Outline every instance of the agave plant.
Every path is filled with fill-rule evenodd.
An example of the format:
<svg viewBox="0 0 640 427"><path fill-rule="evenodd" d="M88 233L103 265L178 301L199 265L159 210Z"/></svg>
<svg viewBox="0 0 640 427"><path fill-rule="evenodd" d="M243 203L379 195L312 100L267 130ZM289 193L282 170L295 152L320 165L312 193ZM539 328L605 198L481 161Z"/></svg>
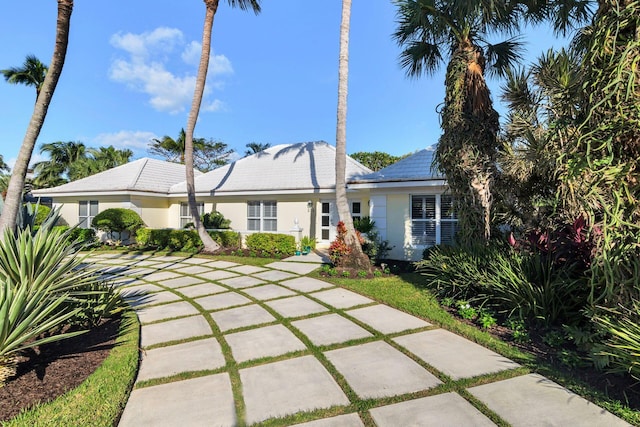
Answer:
<svg viewBox="0 0 640 427"><path fill-rule="evenodd" d="M60 327L81 310L71 303L70 296L80 294L96 281L96 276L92 270L80 268L83 258L76 256L79 248L74 245L69 245L67 233L53 228L50 221L44 224L39 230L32 234L30 227L14 232L6 230L0 241L0 386L15 373L17 355L24 349L78 335L84 331L62 333Z"/></svg>

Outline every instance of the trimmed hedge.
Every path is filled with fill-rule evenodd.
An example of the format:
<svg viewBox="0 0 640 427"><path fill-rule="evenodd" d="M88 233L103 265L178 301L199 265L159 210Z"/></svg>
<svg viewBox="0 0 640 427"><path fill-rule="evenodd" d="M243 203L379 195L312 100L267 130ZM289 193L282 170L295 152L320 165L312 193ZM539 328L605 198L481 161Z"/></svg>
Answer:
<svg viewBox="0 0 640 427"><path fill-rule="evenodd" d="M77 242L84 245L91 246L98 242L95 230L91 229L79 228L77 227L72 229L69 234L68 239L71 242ZM69 226L65 225L55 226L54 229L59 230L63 232L67 232L70 228Z"/></svg>
<svg viewBox="0 0 640 427"><path fill-rule="evenodd" d="M99 230L111 233L119 233L126 231L133 233L138 229L144 226L144 223L138 214L134 211L130 209L120 208L110 208L112 209L107 209L97 214L92 221L92 226Z"/></svg>
<svg viewBox="0 0 640 427"><path fill-rule="evenodd" d="M254 233L246 237L246 245L249 250L269 253L275 255L293 255L296 250L296 244L294 236L285 234L263 233Z"/></svg>
<svg viewBox="0 0 640 427"><path fill-rule="evenodd" d="M172 251L191 252L197 252L203 244L196 230L172 229L158 229L140 228L136 234L136 240L139 246L146 247L156 247L159 249L167 249ZM213 231L209 233L215 241L225 248L236 248L240 246L240 234L233 231Z"/></svg>

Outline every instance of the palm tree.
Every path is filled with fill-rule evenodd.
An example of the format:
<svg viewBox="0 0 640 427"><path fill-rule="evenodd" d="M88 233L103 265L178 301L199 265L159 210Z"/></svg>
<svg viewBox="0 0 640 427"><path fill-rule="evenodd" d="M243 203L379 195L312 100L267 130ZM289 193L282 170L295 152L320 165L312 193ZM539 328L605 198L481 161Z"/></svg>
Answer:
<svg viewBox="0 0 640 427"><path fill-rule="evenodd" d="M166 135L159 139L154 138L151 143L148 151L152 154L162 157L170 162L185 164L185 131L183 127L179 133L178 138L174 140L171 136Z"/></svg>
<svg viewBox="0 0 640 427"><path fill-rule="evenodd" d="M258 153L267 149L271 147L271 143L260 143L253 142L246 144L247 149L244 156L245 157Z"/></svg>
<svg viewBox="0 0 640 427"><path fill-rule="evenodd" d="M39 95L47 73L48 67L33 55L28 55L22 67L13 67L8 69L0 70L8 83L15 84L22 84L35 87L36 91L36 100Z"/></svg>
<svg viewBox="0 0 640 427"><path fill-rule="evenodd" d="M86 149L89 155L72 164L68 171L69 180L72 181L84 178L109 169L128 163L133 155L132 151L128 149L117 149L112 146L93 148Z"/></svg>
<svg viewBox="0 0 640 427"><path fill-rule="evenodd" d="M10 170L8 165L6 164L4 160L3 155L0 154L0 172L3 171L8 171Z"/></svg>
<svg viewBox="0 0 640 427"><path fill-rule="evenodd" d="M71 169L78 163L86 159L86 146L81 142L66 142L59 141L43 144L40 149L40 154L47 154L50 160L38 162L34 166L34 170L36 177L33 184L40 188L47 188L63 184L69 181Z"/></svg>
<svg viewBox="0 0 640 427"><path fill-rule="evenodd" d="M211 33L214 19L220 0L204 0L206 8L203 31L201 56L199 65L191 108L188 117L185 138L185 162L188 203L194 224L204 245L204 250L208 252L215 252L220 247L207 233L200 219L195 195L194 172L194 145L193 136L201 104L205 86L211 52ZM252 9L256 14L260 12L260 0L227 0L231 7L238 7L243 10Z"/></svg>
<svg viewBox="0 0 640 427"><path fill-rule="evenodd" d="M336 177L336 205L340 221L344 223L346 230L344 238L345 243L349 249L348 253L340 260L342 265L360 270L371 271L371 264L369 258L364 253L354 227L346 193L346 130L347 108L348 80L349 40L351 5L351 0L343 0L340 30L340 37L338 91L337 121L336 132L336 155L335 159Z"/></svg>
<svg viewBox="0 0 640 427"><path fill-rule="evenodd" d="M56 35L55 45L52 60L39 94L20 150L12 174L8 188L5 203L0 220L0 233L6 229L15 227L17 218L21 203L23 189L25 185L26 174L33 150L45 119L48 109L64 65L67 50L71 15L73 10L74 0L58 0Z"/></svg>
<svg viewBox="0 0 640 427"><path fill-rule="evenodd" d="M485 71L501 74L519 58L517 38L511 38L496 44L489 44L483 40L488 33L508 33L517 28L520 11L514 3L460 0L437 2L430 0L398 0L398 27L394 37L404 49L401 54L401 63L410 77L437 71L445 60L449 59L445 81L446 94L441 113L441 124L443 131L436 152L435 161L445 174L456 202L460 225L459 237L464 242L488 240L491 235L491 217L494 179L496 172L495 164L499 146L497 135L499 129L498 114L493 108L489 90L485 81Z"/></svg>

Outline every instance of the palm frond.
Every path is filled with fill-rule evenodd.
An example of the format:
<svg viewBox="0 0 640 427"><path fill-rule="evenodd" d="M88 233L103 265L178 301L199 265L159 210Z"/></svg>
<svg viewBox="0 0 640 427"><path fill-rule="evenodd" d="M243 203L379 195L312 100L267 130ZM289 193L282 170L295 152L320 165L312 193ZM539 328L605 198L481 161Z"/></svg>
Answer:
<svg viewBox="0 0 640 427"><path fill-rule="evenodd" d="M522 61L524 48L523 47L522 37L516 36L507 40L494 44L486 43L485 48L488 67L487 66L487 72L491 75L504 76L508 69L512 68Z"/></svg>

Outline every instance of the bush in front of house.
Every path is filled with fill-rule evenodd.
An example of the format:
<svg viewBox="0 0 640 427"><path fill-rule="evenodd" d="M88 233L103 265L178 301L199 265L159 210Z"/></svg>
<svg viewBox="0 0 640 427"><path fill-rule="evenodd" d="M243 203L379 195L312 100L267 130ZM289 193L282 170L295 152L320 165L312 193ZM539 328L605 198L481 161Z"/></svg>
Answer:
<svg viewBox="0 0 640 427"><path fill-rule="evenodd" d="M171 251L190 252L196 252L201 248L202 243L197 231L193 230L177 229L160 229L140 228L136 233L136 240L138 245L142 247L153 247L159 249L166 249ZM209 233L216 242L225 248L236 248L240 247L240 233L232 231L213 231Z"/></svg>
<svg viewBox="0 0 640 427"><path fill-rule="evenodd" d="M230 229L231 220L225 218L223 214L215 210L210 213L207 213L202 216L202 223L206 229Z"/></svg>
<svg viewBox="0 0 640 427"><path fill-rule="evenodd" d="M110 233L121 233L126 232L130 235L135 233L140 228L144 226L144 223L138 214L134 211L130 209L120 208L110 208L112 209L107 209L97 214L92 221L92 227Z"/></svg>
<svg viewBox="0 0 640 427"><path fill-rule="evenodd" d="M67 240L71 243L76 243L82 246L86 247L90 247L98 243L98 241L95 230L91 229L92 228L87 229L75 227L70 230L71 226L63 225L53 227L53 229L64 233L68 231Z"/></svg>
<svg viewBox="0 0 640 427"><path fill-rule="evenodd" d="M217 243L224 248L237 249L241 247L241 236L239 232L228 230L230 231L208 231L209 234L213 239Z"/></svg>
<svg viewBox="0 0 640 427"><path fill-rule="evenodd" d="M246 246L251 251L267 253L274 255L294 255L296 248L295 237L286 234L264 233L254 233L246 237Z"/></svg>

